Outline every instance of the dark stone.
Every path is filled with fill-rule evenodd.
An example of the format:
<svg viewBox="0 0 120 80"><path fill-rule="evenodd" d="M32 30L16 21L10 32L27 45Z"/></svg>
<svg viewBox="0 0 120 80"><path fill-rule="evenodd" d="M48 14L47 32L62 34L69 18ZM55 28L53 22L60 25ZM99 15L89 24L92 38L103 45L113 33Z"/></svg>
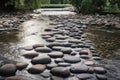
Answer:
<svg viewBox="0 0 120 80"><path fill-rule="evenodd" d="M69 77L70 76L70 72L68 68L62 67L57 67L53 68L50 72L52 73L52 75L56 76L65 77Z"/></svg>
<svg viewBox="0 0 120 80"><path fill-rule="evenodd" d="M92 57L92 59L98 61L103 60L101 58L96 56L97 57Z"/></svg>
<svg viewBox="0 0 120 80"><path fill-rule="evenodd" d="M44 44L34 44L33 47L34 49L38 47L44 47Z"/></svg>
<svg viewBox="0 0 120 80"><path fill-rule="evenodd" d="M53 51L49 48L45 47L38 47L34 49L36 50L35 51L43 53L48 53Z"/></svg>
<svg viewBox="0 0 120 80"><path fill-rule="evenodd" d="M79 54L82 55L88 55L89 54L89 50L83 49L85 50L81 50Z"/></svg>
<svg viewBox="0 0 120 80"><path fill-rule="evenodd" d="M68 56L64 56L63 59L65 62L72 63L77 63L81 61L80 57L72 56L66 55Z"/></svg>
<svg viewBox="0 0 120 80"><path fill-rule="evenodd" d="M64 80L80 80L76 77L70 77L66 79Z"/></svg>
<svg viewBox="0 0 120 80"><path fill-rule="evenodd" d="M93 80L93 76L90 74L84 74L86 73L77 75L77 78L79 78L79 80L89 80L87 79Z"/></svg>
<svg viewBox="0 0 120 80"><path fill-rule="evenodd" d="M61 52L52 52L47 54L52 58L61 58L65 55Z"/></svg>
<svg viewBox="0 0 120 80"><path fill-rule="evenodd" d="M108 72L102 67L94 67L94 69L95 73L102 74L104 74Z"/></svg>
<svg viewBox="0 0 120 80"><path fill-rule="evenodd" d="M40 57L36 57L32 59L31 63L34 64L49 64L51 62L51 58L48 56L38 56Z"/></svg>
<svg viewBox="0 0 120 80"><path fill-rule="evenodd" d="M58 46L54 46L53 45L52 50L57 51L62 51L60 50L64 47Z"/></svg>
<svg viewBox="0 0 120 80"><path fill-rule="evenodd" d="M73 73L87 73L89 69L87 66L80 64L82 65L77 65L71 66L70 71Z"/></svg>
<svg viewBox="0 0 120 80"><path fill-rule="evenodd" d="M12 64L6 64L1 67L0 68L0 75L3 76L11 76L15 75L15 74L17 70L17 69L16 65Z"/></svg>
<svg viewBox="0 0 120 80"><path fill-rule="evenodd" d="M38 65L34 65L28 69L28 72L32 74L39 74L43 72L46 68L46 66L45 65L37 64Z"/></svg>
<svg viewBox="0 0 120 80"><path fill-rule="evenodd" d="M107 77L104 75L97 74L96 76L98 80L107 80Z"/></svg>
<svg viewBox="0 0 120 80"><path fill-rule="evenodd" d="M72 65L69 63L62 62L57 64L59 65L57 66L62 67L67 67Z"/></svg>
<svg viewBox="0 0 120 80"><path fill-rule="evenodd" d="M44 72L40 74L43 78L49 78L51 76L50 72Z"/></svg>
<svg viewBox="0 0 120 80"><path fill-rule="evenodd" d="M40 54L33 52L29 53L25 53L21 56L24 56L26 58L31 59L38 56Z"/></svg>
<svg viewBox="0 0 120 80"><path fill-rule="evenodd" d="M24 62L20 62L16 64L18 70L22 70L26 68L28 65L28 63Z"/></svg>
<svg viewBox="0 0 120 80"><path fill-rule="evenodd" d="M88 59L91 58L87 55L81 55L80 58L84 59Z"/></svg>
<svg viewBox="0 0 120 80"><path fill-rule="evenodd" d="M51 70L53 68L59 66L55 63L51 63L46 65L47 69Z"/></svg>
<svg viewBox="0 0 120 80"><path fill-rule="evenodd" d="M65 54L69 54L73 51L72 50L71 48L64 48L60 50Z"/></svg>
<svg viewBox="0 0 120 80"><path fill-rule="evenodd" d="M59 63L65 61L61 58L57 58L56 60L55 58L55 63Z"/></svg>

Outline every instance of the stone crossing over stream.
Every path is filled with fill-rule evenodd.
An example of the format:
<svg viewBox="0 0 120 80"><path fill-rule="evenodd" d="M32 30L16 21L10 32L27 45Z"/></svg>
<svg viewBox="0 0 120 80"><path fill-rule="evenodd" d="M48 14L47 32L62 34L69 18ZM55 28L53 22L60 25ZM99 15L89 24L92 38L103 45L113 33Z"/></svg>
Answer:
<svg viewBox="0 0 120 80"><path fill-rule="evenodd" d="M23 50L29 51L26 53L22 53L21 57L25 57L24 58L25 61L19 62L14 65L15 64L9 64L3 65L0 69L0 76L10 76L15 75L16 71L19 70L22 72L22 70L24 70L28 72L28 74L32 74L35 75L40 76L43 78L41 79L35 79L38 80L107 80L107 78L106 73L107 73L106 69L98 63L103 59L100 58L95 50L94 45L90 40L88 40L85 34L85 29L87 29L87 26L76 22L77 21L72 20L72 16L74 15L66 16L57 16L51 15L53 16L47 16L51 21L48 26L52 26L54 27L50 27L44 28L44 32L40 34L39 38L43 39L43 41L33 45L21 48ZM8 80L13 80L14 78L13 76L13 79L5 79ZM32 25L36 26L36 23L32 24ZM33 75L29 76L30 77Z"/></svg>

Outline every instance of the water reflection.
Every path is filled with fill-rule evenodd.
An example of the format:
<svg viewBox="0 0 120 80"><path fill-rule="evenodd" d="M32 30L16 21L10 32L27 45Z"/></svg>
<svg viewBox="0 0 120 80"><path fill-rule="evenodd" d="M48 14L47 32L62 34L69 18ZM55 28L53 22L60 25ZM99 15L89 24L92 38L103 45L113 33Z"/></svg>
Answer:
<svg viewBox="0 0 120 80"><path fill-rule="evenodd" d="M114 29L103 29L97 26L91 26L93 27L90 26L87 31L88 33L88 38L92 40L96 45L95 46L98 51L102 57L107 58L116 57L117 53L119 52L120 46L120 30ZM120 55L119 53L118 55Z"/></svg>

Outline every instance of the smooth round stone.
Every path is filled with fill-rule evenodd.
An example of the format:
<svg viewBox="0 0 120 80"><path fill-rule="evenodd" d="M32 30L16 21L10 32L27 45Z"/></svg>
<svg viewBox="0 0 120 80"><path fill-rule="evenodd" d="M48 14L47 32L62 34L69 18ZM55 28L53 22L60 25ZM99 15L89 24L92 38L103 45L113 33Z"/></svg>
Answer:
<svg viewBox="0 0 120 80"><path fill-rule="evenodd" d="M96 76L98 80L107 80L107 77L104 75L97 74Z"/></svg>
<svg viewBox="0 0 120 80"><path fill-rule="evenodd" d="M95 63L92 61L86 61L84 64L88 66L93 66Z"/></svg>
<svg viewBox="0 0 120 80"><path fill-rule="evenodd" d="M84 59L88 59L91 58L87 55L81 55L80 58Z"/></svg>
<svg viewBox="0 0 120 80"><path fill-rule="evenodd" d="M60 40L64 40L68 37L62 36L57 36L56 39Z"/></svg>
<svg viewBox="0 0 120 80"><path fill-rule="evenodd" d="M47 31L48 32L53 30L51 29L46 29L43 31Z"/></svg>
<svg viewBox="0 0 120 80"><path fill-rule="evenodd" d="M34 64L49 64L51 62L51 58L48 56L43 56L45 55L37 57L36 57L32 59L31 63Z"/></svg>
<svg viewBox="0 0 120 80"><path fill-rule="evenodd" d="M74 40L69 40L70 43L76 43L77 44L82 43L81 40L73 39Z"/></svg>
<svg viewBox="0 0 120 80"><path fill-rule="evenodd" d="M40 54L33 52L29 53L25 53L21 55L24 56L26 58L31 59L38 56Z"/></svg>
<svg viewBox="0 0 120 80"><path fill-rule="evenodd" d="M49 38L45 40L48 42L54 42L56 40L53 38Z"/></svg>
<svg viewBox="0 0 120 80"><path fill-rule="evenodd" d="M73 52L69 55L75 56L77 53L78 52Z"/></svg>
<svg viewBox="0 0 120 80"><path fill-rule="evenodd" d="M15 75L16 71L17 71L17 69L16 65L12 64L6 64L1 67L0 68L0 75L3 76L10 76Z"/></svg>
<svg viewBox="0 0 120 80"><path fill-rule="evenodd" d="M52 58L61 58L65 55L61 52L52 52L47 54Z"/></svg>
<svg viewBox="0 0 120 80"><path fill-rule="evenodd" d="M16 76L11 76L13 77L8 77L4 80L25 80L21 78Z"/></svg>
<svg viewBox="0 0 120 80"><path fill-rule="evenodd" d="M102 67L94 67L94 69L95 73L102 74L104 74L108 72Z"/></svg>
<svg viewBox="0 0 120 80"><path fill-rule="evenodd" d="M28 65L28 63L24 62L18 62L16 65L18 70L22 70L25 69Z"/></svg>
<svg viewBox="0 0 120 80"><path fill-rule="evenodd" d="M76 77L70 77L66 79L64 80L80 80Z"/></svg>
<svg viewBox="0 0 120 80"><path fill-rule="evenodd" d="M62 67L67 67L72 65L69 63L61 62L57 64L59 65L57 66Z"/></svg>
<svg viewBox="0 0 120 80"><path fill-rule="evenodd" d="M44 78L49 78L51 76L50 72L44 72L39 75L42 76Z"/></svg>
<svg viewBox="0 0 120 80"><path fill-rule="evenodd" d="M77 75L77 78L79 78L79 80L89 80L87 79L93 80L93 76L90 74L84 74L86 73Z"/></svg>
<svg viewBox="0 0 120 80"><path fill-rule="evenodd" d="M34 49L38 47L44 47L44 44L34 44L33 47Z"/></svg>
<svg viewBox="0 0 120 80"><path fill-rule="evenodd" d="M58 46L54 46L53 45L52 50L57 51L62 51L60 50L64 47Z"/></svg>
<svg viewBox="0 0 120 80"><path fill-rule="evenodd" d="M33 47L31 46L26 46L19 48L21 49L28 50L29 51L33 49Z"/></svg>
<svg viewBox="0 0 120 80"><path fill-rule="evenodd" d="M87 73L89 69L88 67L82 64L81 65L77 65L71 66L70 71L73 73Z"/></svg>
<svg viewBox="0 0 120 80"><path fill-rule="evenodd" d="M46 66L45 65L37 64L38 65L34 65L28 69L28 72L32 74L39 74L43 72L46 68Z"/></svg>
<svg viewBox="0 0 120 80"><path fill-rule="evenodd" d="M55 63L51 63L46 65L47 69L49 69L49 70L53 68L59 66Z"/></svg>
<svg viewBox="0 0 120 80"><path fill-rule="evenodd" d="M61 58L58 58L54 60L56 62L54 63L59 63L65 61Z"/></svg>
<svg viewBox="0 0 120 80"><path fill-rule="evenodd" d="M63 60L66 62L71 63L77 63L81 61L80 57L72 56L66 56L64 58L63 56Z"/></svg>
<svg viewBox="0 0 120 80"><path fill-rule="evenodd" d="M54 42L49 44L48 43L47 47L52 48L54 46L61 46L61 44L57 42Z"/></svg>
<svg viewBox="0 0 120 80"><path fill-rule="evenodd" d="M65 54L69 54L73 51L72 50L71 48L64 48L60 50Z"/></svg>
<svg viewBox="0 0 120 80"><path fill-rule="evenodd" d="M67 42L63 44L65 48L66 47L71 47L72 44Z"/></svg>
<svg viewBox="0 0 120 80"><path fill-rule="evenodd" d="M56 76L65 77L69 77L70 76L70 72L68 68L62 67L55 67L54 69L53 67L51 71L50 71L52 75Z"/></svg>
<svg viewBox="0 0 120 80"><path fill-rule="evenodd" d="M97 57L92 57L93 60L98 60L96 61L103 60L101 58L96 56Z"/></svg>
<svg viewBox="0 0 120 80"><path fill-rule="evenodd" d="M81 50L79 54L82 55L88 55L89 53L89 51L87 50Z"/></svg>
<svg viewBox="0 0 120 80"><path fill-rule="evenodd" d="M48 53L53 51L49 48L45 47L37 47L39 48L35 48L35 51L43 53Z"/></svg>

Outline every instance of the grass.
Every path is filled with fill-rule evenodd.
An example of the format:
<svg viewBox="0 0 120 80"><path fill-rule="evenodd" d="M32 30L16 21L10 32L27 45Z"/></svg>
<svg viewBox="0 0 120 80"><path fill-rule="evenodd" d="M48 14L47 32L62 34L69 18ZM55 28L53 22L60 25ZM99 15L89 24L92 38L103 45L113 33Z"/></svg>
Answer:
<svg viewBox="0 0 120 80"><path fill-rule="evenodd" d="M69 4L41 4L41 8L59 8L70 7L73 5Z"/></svg>

